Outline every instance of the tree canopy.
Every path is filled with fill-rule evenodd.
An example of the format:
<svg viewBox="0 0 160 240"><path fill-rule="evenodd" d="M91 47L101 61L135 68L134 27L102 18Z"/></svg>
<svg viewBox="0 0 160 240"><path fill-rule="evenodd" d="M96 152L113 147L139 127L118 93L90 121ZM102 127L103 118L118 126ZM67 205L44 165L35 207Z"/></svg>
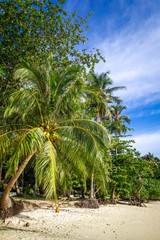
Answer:
<svg viewBox="0 0 160 240"><path fill-rule="evenodd" d="M71 14L63 8L65 1L55 1L55 3L49 0L48 1L44 0L40 1L34 0L2 0L0 4L0 19L1 23L0 32L1 36L0 43L1 53L0 51L1 67L8 72L22 59L28 60L36 57L37 61L46 61L49 52L52 52L53 56L53 67L55 68L63 66L75 61L86 65L90 68L91 67L102 58L98 49L91 53L87 53L86 49L81 50L78 46L80 43L85 44L87 38L84 33L88 30L87 19L90 14L84 18L78 16L76 10Z"/></svg>

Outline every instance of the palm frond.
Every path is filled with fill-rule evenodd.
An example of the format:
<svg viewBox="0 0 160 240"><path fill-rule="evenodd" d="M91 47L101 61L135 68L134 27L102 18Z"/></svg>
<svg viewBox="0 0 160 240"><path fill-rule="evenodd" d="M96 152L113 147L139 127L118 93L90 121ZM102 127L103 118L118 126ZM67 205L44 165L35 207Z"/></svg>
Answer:
<svg viewBox="0 0 160 240"><path fill-rule="evenodd" d="M13 113L17 113L21 115L23 120L27 114L31 112L39 112L40 117L42 122L44 121L42 113L40 104L36 96L32 93L26 90L20 90L22 91L18 91L13 94L12 95L11 102L9 106L7 108L5 112L4 117L10 117Z"/></svg>
<svg viewBox="0 0 160 240"><path fill-rule="evenodd" d="M114 92L114 91L126 89L126 87L124 86L119 86L117 87L107 88L106 91L106 93L110 93L110 94Z"/></svg>
<svg viewBox="0 0 160 240"><path fill-rule="evenodd" d="M30 87L36 87L40 92L42 96L46 93L46 78L42 75L46 72L42 70L43 66L39 67L32 66L32 65L24 61L21 63L21 67L14 72L14 77L15 79L19 79L25 83Z"/></svg>
<svg viewBox="0 0 160 240"><path fill-rule="evenodd" d="M9 160L10 166L8 170L7 175L12 171L12 169L13 167L16 171L17 161L18 163L21 159L25 159L31 152L36 151L41 148L42 148L43 145L45 140L45 137L41 128L35 128L31 129L27 130L29 131L24 130L26 131L20 136L17 136L13 139L17 141L16 146L16 147L12 156ZM16 130L15 132L14 130L14 136L15 134ZM22 128L21 131L24 131ZM9 141L11 141L10 138ZM0 137L1 138L2 134Z"/></svg>
<svg viewBox="0 0 160 240"><path fill-rule="evenodd" d="M16 143L22 138L23 134L24 134L31 129L16 129L8 131L5 130L7 129L1 129L0 142L0 154L4 154L10 150L13 146L16 146Z"/></svg>
<svg viewBox="0 0 160 240"><path fill-rule="evenodd" d="M82 129L88 130L90 132L97 135L103 139L106 143L106 144L110 142L110 136L108 132L105 127L104 127L100 124L97 122L87 119L73 119L69 120L63 121L59 123L59 126L73 126L82 127Z"/></svg>
<svg viewBox="0 0 160 240"><path fill-rule="evenodd" d="M101 137L92 133L88 130L82 127L78 126L63 126L58 128L58 132L61 137L63 136L64 140L62 141L65 141L65 138L69 138L72 140L72 144L77 144L76 146L77 148L77 145L82 145L85 151L90 158L91 159L97 160L101 160L102 158L103 153L102 153L105 148L107 148L106 144L107 143L103 141Z"/></svg>
<svg viewBox="0 0 160 240"><path fill-rule="evenodd" d="M127 115L123 115L122 117L121 115L121 120L123 120L129 124L130 124L131 120L130 119Z"/></svg>
<svg viewBox="0 0 160 240"><path fill-rule="evenodd" d="M57 172L56 163L56 151L52 143L48 140L41 149L36 159L36 174L38 182L38 184L43 186L45 191L46 197L46 198L51 199L54 197L56 200L56 170Z"/></svg>
<svg viewBox="0 0 160 240"><path fill-rule="evenodd" d="M6 109L5 107L0 107L0 125L3 121L3 117Z"/></svg>
<svg viewBox="0 0 160 240"><path fill-rule="evenodd" d="M68 113L72 112L72 106L73 108L75 103L76 104L79 98L83 96L82 90L83 86L83 84L79 79L71 83L69 87L63 93L59 98L55 106L55 109L51 115L50 120L54 117L60 115L64 116L70 114Z"/></svg>

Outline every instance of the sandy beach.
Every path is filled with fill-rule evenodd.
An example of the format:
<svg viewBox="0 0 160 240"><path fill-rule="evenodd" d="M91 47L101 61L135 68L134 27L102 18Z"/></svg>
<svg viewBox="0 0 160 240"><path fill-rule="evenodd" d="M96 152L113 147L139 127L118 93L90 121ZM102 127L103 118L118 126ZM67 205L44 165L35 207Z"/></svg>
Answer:
<svg viewBox="0 0 160 240"><path fill-rule="evenodd" d="M94 240L104 240L106 239L111 240L115 239L120 240L160 240L160 202L151 202L145 207L141 207L122 205L110 205L102 206L98 209L83 209L71 207L63 207L60 209L60 213L55 213L55 209L37 209L23 212L16 216L5 220L6 221L1 221L0 236L0 240L50 240L60 240L67 239L74 240L76 239L81 240L85 239ZM30 223L28 227L26 227L26 222Z"/></svg>

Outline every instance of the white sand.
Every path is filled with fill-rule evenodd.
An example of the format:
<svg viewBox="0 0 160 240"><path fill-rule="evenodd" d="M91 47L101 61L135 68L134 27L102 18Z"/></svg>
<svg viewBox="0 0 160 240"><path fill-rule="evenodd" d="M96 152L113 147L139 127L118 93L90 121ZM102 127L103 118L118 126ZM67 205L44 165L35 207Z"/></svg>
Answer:
<svg viewBox="0 0 160 240"><path fill-rule="evenodd" d="M16 216L6 220L1 224L0 233L0 240L52 240L60 240L64 239L77 240L83 240L87 239L92 240L142 240L160 240L160 202L150 202L145 209L145 207L140 207L121 205L114 205L100 206L100 208L95 210L91 209L67 208L61 208L59 213L55 213L55 210L41 209L33 210L29 212L23 212ZM31 223L29 227L25 226L27 222Z"/></svg>

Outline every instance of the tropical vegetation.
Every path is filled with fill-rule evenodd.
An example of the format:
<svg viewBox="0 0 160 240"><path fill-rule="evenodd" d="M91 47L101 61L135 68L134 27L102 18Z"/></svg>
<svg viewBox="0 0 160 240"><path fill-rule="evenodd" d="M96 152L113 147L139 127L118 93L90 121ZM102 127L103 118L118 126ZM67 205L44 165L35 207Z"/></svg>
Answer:
<svg viewBox="0 0 160 240"><path fill-rule="evenodd" d="M0 199L0 209L3 211L13 206L12 201L9 197L10 191L14 191L24 196L42 196L56 201L57 197L74 195L84 197L97 198L104 201L109 198L112 203L116 203L120 199L126 199L133 203L151 199L160 199L160 160L149 153L143 156L133 147L133 141L126 137L129 131L130 117L124 114L126 107L120 98L115 95L118 90L125 89L125 86L114 86L108 72L99 74L95 72L94 67L97 62L104 60L98 49L89 53L85 49L81 49L80 45L86 42L85 32L88 28L87 23L88 16L84 18L78 16L76 12L69 14L63 7L65 1L56 1L55 5L52 1L9 0L1 2L0 11L2 25L0 30L1 34L0 44L1 50L0 56L2 60L0 65L0 188L2 195Z"/></svg>

